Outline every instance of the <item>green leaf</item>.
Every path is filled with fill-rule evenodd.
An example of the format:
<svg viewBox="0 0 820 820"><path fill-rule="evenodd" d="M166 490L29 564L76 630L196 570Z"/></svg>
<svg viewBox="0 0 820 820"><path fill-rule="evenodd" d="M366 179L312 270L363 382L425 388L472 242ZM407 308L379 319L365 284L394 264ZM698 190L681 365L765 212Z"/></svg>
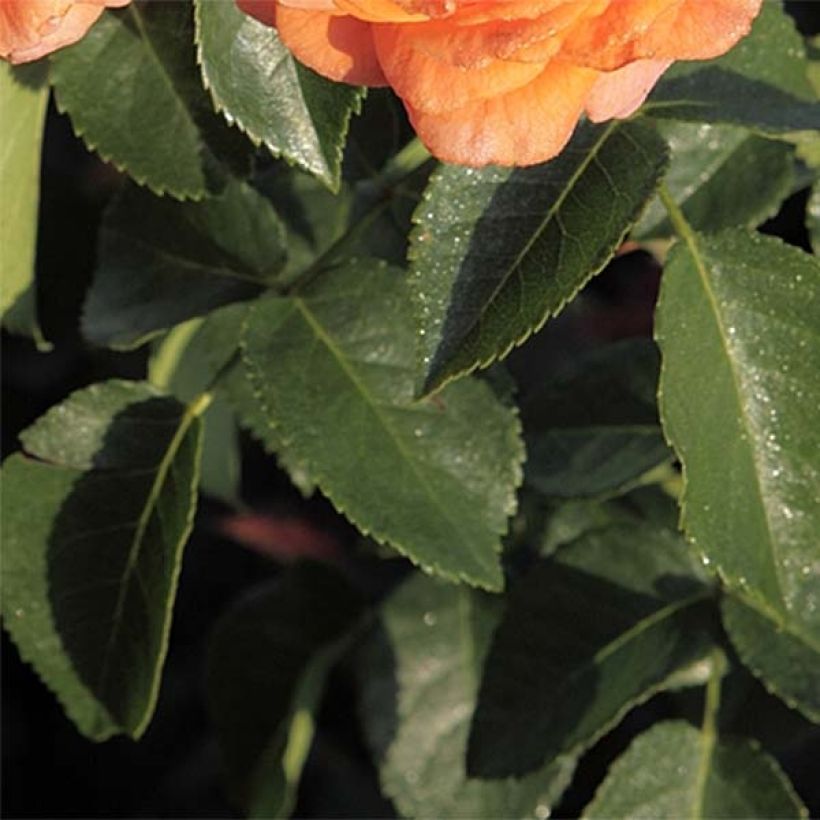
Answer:
<svg viewBox="0 0 820 820"><path fill-rule="evenodd" d="M249 304L238 304L219 309L208 316L202 324L193 343L208 363L212 376L220 374L214 388L216 395L228 403L234 412L238 423L258 441L268 453L275 456L280 467L288 473L293 483L305 497L311 496L315 490L315 483L306 466L285 444L276 429L272 427L264 410L257 399L256 393L239 354L239 342L250 308Z"/></svg>
<svg viewBox="0 0 820 820"><path fill-rule="evenodd" d="M584 818L693 818L800 818L808 815L777 762L748 740L718 740L683 722L667 721L656 725L638 737L615 763L584 814Z"/></svg>
<svg viewBox="0 0 820 820"><path fill-rule="evenodd" d="M557 553L555 560L539 562L510 593L505 616L496 632L488 656L469 744L468 772L485 777L525 774L567 752L576 752L592 743L619 721L626 711L663 688L676 672L702 659L710 643L704 624L704 600L711 594L681 538L670 532L644 523L591 531Z"/></svg>
<svg viewBox="0 0 820 820"><path fill-rule="evenodd" d="M252 308L243 339L244 357L266 415L289 451L305 464L321 489L362 531L394 547L427 570L496 590L503 584L499 562L500 538L514 509L523 451L516 415L500 404L486 384L467 380L433 400L413 401L413 329L406 289L400 273L376 261L354 261L327 273L298 296L266 299Z"/></svg>
<svg viewBox="0 0 820 820"><path fill-rule="evenodd" d="M36 317L35 259L37 235L41 149L49 92L47 81L47 65L42 62L15 68L4 62L0 66L0 190L6 193L0 198L0 253L0 314L5 328L12 332L33 336L39 343L43 343Z"/></svg>
<svg viewBox="0 0 820 820"><path fill-rule="evenodd" d="M218 735L233 799L252 817L286 817L292 811L300 776L313 736L315 714L329 669L344 648L347 636L362 613L362 600L339 574L320 565L304 564L293 567L271 584L256 589L239 600L218 622L210 643L207 673L207 690L209 710Z"/></svg>
<svg viewBox="0 0 820 820"><path fill-rule="evenodd" d="M710 238L695 234L681 221L682 242L671 252L663 279L655 332L663 354L660 394L663 426L683 465L685 481L681 520L691 541L730 588L743 594L783 625L789 623L816 638L820 633L820 576L817 571L817 534L820 529L820 433L815 412L820 403L820 376L812 355L820 342L817 305L820 298L820 261L775 239L733 230Z"/></svg>
<svg viewBox="0 0 820 820"><path fill-rule="evenodd" d="M764 684L768 689L794 708L798 709L810 720L820 724L820 642L809 637L799 631L785 627L766 612L751 605L741 597L729 596L722 601L723 622L731 640L744 663Z"/></svg>
<svg viewBox="0 0 820 820"><path fill-rule="evenodd" d="M167 193L182 199L197 199L225 184L227 170L242 176L249 171L249 143L214 112L197 72L191 3L136 0L124 10L105 14L81 42L52 56L52 78L59 108L70 115L74 128L88 146L136 180L158 193Z"/></svg>
<svg viewBox="0 0 820 820"><path fill-rule="evenodd" d="M80 390L49 412L21 435L25 452L13 455L4 463L2 505L4 578L2 607L5 625L22 654L58 698L83 734L100 741L119 731L138 738L146 728L156 703L183 547L191 528L195 506L200 443L199 405L185 407L143 383L113 381Z"/></svg>
<svg viewBox="0 0 820 820"><path fill-rule="evenodd" d="M95 278L86 300L82 325L85 336L94 343L120 348L137 346L158 332L232 302L251 299L259 295L284 267L286 257L284 229L267 200L243 183L231 182L220 195L197 202L181 202L160 198L134 186L127 186L109 207L102 224Z"/></svg>
<svg viewBox="0 0 820 820"><path fill-rule="evenodd" d="M287 233L288 265L281 278L286 281L296 276L338 241L345 232L349 224L353 201L353 193L349 186L342 184L337 192L333 193L315 177L277 162L264 174L253 181L257 189L270 200L284 224Z"/></svg>
<svg viewBox="0 0 820 820"><path fill-rule="evenodd" d="M218 110L245 132L256 144L263 144L276 156L281 156L321 179L331 190L338 190L343 149L351 115L358 112L363 94L362 89L326 80L298 63L279 39L275 30L240 12L234 2L212 2L196 0L197 40L203 77Z"/></svg>
<svg viewBox="0 0 820 820"><path fill-rule="evenodd" d="M649 128L633 123L600 127L583 126L557 160L534 167L472 169L446 165L434 174L415 218L418 224L411 237L411 290L417 315L423 387L428 393L457 376L498 359L559 312L608 261L656 187L666 161L665 143Z"/></svg>
<svg viewBox="0 0 820 820"><path fill-rule="evenodd" d="M750 34L725 56L709 62L678 62L663 78L642 108L642 112L649 115L689 121L743 125L766 132L779 133L820 129L820 103L808 80L805 46L790 17L784 12L780 3L766 2L763 6Z"/></svg>
<svg viewBox="0 0 820 820"><path fill-rule="evenodd" d="M572 498L620 492L639 481L649 472L672 457L660 430L655 399L659 360L657 349L647 340L631 340L583 354L525 396L522 405L522 419L526 433L528 456L525 473L526 484L547 496Z"/></svg>
<svg viewBox="0 0 820 820"><path fill-rule="evenodd" d="M468 778L465 768L467 740L486 651L500 615L502 599L462 587L455 588L417 574L399 588L382 606L379 630L373 636L361 670L363 687L362 714L378 758L383 792L392 799L403 817L455 818L545 817L569 782L575 761L567 756L525 778L489 781Z"/></svg>
<svg viewBox="0 0 820 820"><path fill-rule="evenodd" d="M188 402L211 387L219 369L212 366L204 335L200 332L203 322L198 318L176 327L154 346L148 364L149 380L157 387L171 393L182 402ZM203 430L202 453L200 473L200 491L233 506L240 505L241 461L239 433L236 415L228 401L214 388L216 395L202 417Z"/></svg>
<svg viewBox="0 0 820 820"><path fill-rule="evenodd" d="M729 227L755 227L776 213L784 199L790 194L794 179L794 147L784 142L760 137L745 129L732 126L667 122L660 122L658 128L670 146L671 162L664 182L693 227L714 232ZM633 236L642 239L672 236L674 230L660 201L655 198L633 232Z"/></svg>

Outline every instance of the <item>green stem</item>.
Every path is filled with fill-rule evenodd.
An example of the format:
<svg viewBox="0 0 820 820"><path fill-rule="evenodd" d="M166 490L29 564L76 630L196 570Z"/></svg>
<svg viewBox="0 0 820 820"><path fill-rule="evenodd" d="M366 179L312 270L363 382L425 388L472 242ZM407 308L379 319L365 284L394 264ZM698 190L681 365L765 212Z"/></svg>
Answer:
<svg viewBox="0 0 820 820"><path fill-rule="evenodd" d="M202 323L202 319L196 318L178 325L169 331L158 346L148 365L148 380L156 387L166 391L170 385L172 377L178 366L181 358L190 341Z"/></svg>
<svg viewBox="0 0 820 820"><path fill-rule="evenodd" d="M692 812L692 818L702 818L705 792L718 732L717 721L720 706L722 679L726 669L726 659L720 648L716 647L711 652L712 669L706 688L703 719L701 729L701 754L695 790L695 802Z"/></svg>
<svg viewBox="0 0 820 820"><path fill-rule="evenodd" d="M380 174L369 182L373 192L374 202L353 225L349 226L346 231L294 279L284 288L287 294L297 293L316 280L319 276L333 267L333 263L365 232L369 229L390 205L394 194L401 192L401 186L431 160L431 155L417 138L409 143L386 164Z"/></svg>
<svg viewBox="0 0 820 820"><path fill-rule="evenodd" d="M686 244L691 246L695 244L695 235L693 230L682 210L672 196L665 183L661 183L658 193L661 201L677 234Z"/></svg>

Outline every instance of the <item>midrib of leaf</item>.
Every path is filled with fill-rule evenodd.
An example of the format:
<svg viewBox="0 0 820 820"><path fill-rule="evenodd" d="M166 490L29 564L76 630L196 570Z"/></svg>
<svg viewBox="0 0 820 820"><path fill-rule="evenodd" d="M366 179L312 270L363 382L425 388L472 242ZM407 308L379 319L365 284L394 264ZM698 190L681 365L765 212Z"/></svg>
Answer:
<svg viewBox="0 0 820 820"><path fill-rule="evenodd" d="M349 364L345 355L337 346L330 335L317 319L300 297L293 297L292 302L302 315L305 321L321 343L323 343L356 390L387 433L401 456L408 464L435 508L447 523L454 533L459 534L459 529L446 508L440 501L424 475L420 472L416 462L389 420L382 412L378 404L373 401L366 386ZM394 544L398 550L402 545ZM458 577L465 577L461 572Z"/></svg>
<svg viewBox="0 0 820 820"><path fill-rule="evenodd" d="M711 597L711 591L705 590L696 594L675 601L657 610L647 617L643 618L612 641L606 644L592 656L593 665L602 663L628 643L637 638L657 624L671 617L679 611Z"/></svg>
<svg viewBox="0 0 820 820"><path fill-rule="evenodd" d="M627 433L639 435L647 435L659 432L661 427L657 424L614 424L610 425L602 424L592 425L564 426L556 426L534 431L533 436L537 437L549 434L596 434Z"/></svg>
<svg viewBox="0 0 820 820"><path fill-rule="evenodd" d="M209 393L203 393L192 401L187 407L160 463L141 513L133 536L113 613L111 617L112 626L102 656L102 665L96 681L95 691L102 692L106 684L109 672L113 648L121 627L127 593L133 576L141 583L136 571L143 540L149 522L154 511L166 479L184 438L194 420L204 412L213 399ZM135 737L142 733L145 727L144 722L133 730ZM156 697L157 681L153 680L151 699ZM167 632L170 625L167 620L163 642L167 640ZM166 609L170 609L174 603L170 600L166 605ZM174 567L174 571L177 575L180 567ZM150 709L145 713L150 715Z"/></svg>
<svg viewBox="0 0 820 820"><path fill-rule="evenodd" d="M471 593L462 588L458 588L458 602L459 630L461 641L461 653L467 692L474 698L478 690L477 669L475 645L475 634L471 627Z"/></svg>
<svg viewBox="0 0 820 820"><path fill-rule="evenodd" d="M777 556L778 546L773 534L769 508L765 500L755 436L751 420L747 416L741 390L740 377L736 370L728 341L728 334L723 322L717 297L711 286L706 263L697 240L697 236L681 210L669 193L665 185L661 184L659 193L673 226L688 249L695 263L703 290L708 300L718 330L721 343L731 376L739 418L745 430L754 468L753 473L764 515L770 550L771 565L779 596L784 611L788 612ZM684 463L683 470L685 480L686 468Z"/></svg>
<svg viewBox="0 0 820 820"><path fill-rule="evenodd" d="M186 101L179 92L164 62L155 47L142 18L142 13L135 2L128 6L128 13L132 17L150 56L155 63L163 80L180 106L188 115L192 122L195 122L195 118Z"/></svg>
<svg viewBox="0 0 820 820"><path fill-rule="evenodd" d="M228 267L221 266L213 266L206 263L196 261L167 250L159 248L146 240L126 233L119 229L105 228L105 232L122 238L131 243L147 249L163 260L183 268L190 268L215 277L231 278L250 283L264 289L264 282L250 274L246 274ZM210 248L214 246L209 243ZM223 249L218 249L221 253ZM232 255L230 259L235 259Z"/></svg>
<svg viewBox="0 0 820 820"><path fill-rule="evenodd" d="M488 305L492 304L498 295L506 286L548 226L559 214L561 208L579 180L597 159L598 152L617 126L617 121L612 121L604 130L576 169L569 177L555 201L546 213L542 221L505 271L477 316L461 334L461 340L465 339L481 322L486 314ZM561 226L562 234L565 232Z"/></svg>
<svg viewBox="0 0 820 820"><path fill-rule="evenodd" d="M764 602L745 594L742 590L733 589L731 596L737 599L745 606L772 623L776 631L786 633L792 638L800 642L807 648L820 656L820 643L815 641L810 635L796 630L794 622L790 619L783 617L782 613L768 607Z"/></svg>

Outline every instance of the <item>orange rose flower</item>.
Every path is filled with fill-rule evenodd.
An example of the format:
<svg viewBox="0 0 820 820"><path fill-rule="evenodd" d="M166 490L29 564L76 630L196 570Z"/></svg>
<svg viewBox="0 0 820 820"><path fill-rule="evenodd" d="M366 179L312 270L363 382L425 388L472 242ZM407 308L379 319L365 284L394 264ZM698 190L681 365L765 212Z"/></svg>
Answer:
<svg viewBox="0 0 820 820"><path fill-rule="evenodd" d="M562 151L584 111L595 122L628 116L638 108L663 72L676 60L709 59L723 54L746 34L763 0L280 0L237 0L240 8L277 29L282 40L301 62L331 79L372 86L389 85L402 98L414 128L429 150L442 160L476 167L487 164L526 165L545 161Z"/></svg>
<svg viewBox="0 0 820 820"><path fill-rule="evenodd" d="M0 0L0 57L16 64L35 60L62 47L69 45L81 39L102 13L106 6L124 6L131 0Z"/></svg>

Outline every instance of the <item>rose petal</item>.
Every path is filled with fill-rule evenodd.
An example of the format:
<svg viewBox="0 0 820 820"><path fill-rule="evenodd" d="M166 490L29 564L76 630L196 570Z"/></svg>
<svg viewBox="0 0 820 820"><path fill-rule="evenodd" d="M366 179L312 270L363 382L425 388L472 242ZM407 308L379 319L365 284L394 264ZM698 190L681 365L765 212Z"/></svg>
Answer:
<svg viewBox="0 0 820 820"><path fill-rule="evenodd" d="M725 53L747 34L762 5L762 0L685 0L678 9L673 21L665 31L660 28L650 30L640 43L639 56L659 59L684 60L703 60L717 57Z"/></svg>
<svg viewBox="0 0 820 820"><path fill-rule="evenodd" d="M421 48L415 38L415 32L426 24L409 25L375 25L373 35L379 60L385 76L398 95L414 110L432 113L441 113L462 107L473 102L504 94L528 84L542 73L544 67L536 64L500 61L489 58L484 65L466 69L436 59Z"/></svg>
<svg viewBox="0 0 820 820"><path fill-rule="evenodd" d="M323 12L317 12L279 6L276 10L275 24L281 39L299 61L321 74L334 80L371 86L381 86L387 84L375 51L371 24L361 21L349 16L338 16Z"/></svg>
<svg viewBox="0 0 820 820"><path fill-rule="evenodd" d="M589 9L598 5L605 0L573 0L573 2L562 2L551 10L533 19L497 20L471 25L454 25L459 17L414 25L406 30L407 37L412 39L412 48L437 60L462 68L478 68L488 65L494 60L506 60L544 63L558 52L561 46L563 33Z"/></svg>
<svg viewBox="0 0 820 820"><path fill-rule="evenodd" d="M641 60L629 64L613 72L602 73L594 84L586 101L586 110L589 117L593 122L600 122L614 118L626 118L639 108L660 77L671 64L672 60Z"/></svg>
<svg viewBox="0 0 820 820"><path fill-rule="evenodd" d="M58 49L76 42L83 37L102 13L106 6L125 6L130 0L80 0L76 2L69 0L0 0L0 57L15 63L29 62L40 58Z"/></svg>
<svg viewBox="0 0 820 820"><path fill-rule="evenodd" d="M596 72L554 60L546 66L539 76L524 87L441 114L418 111L408 105L408 114L420 138L432 153L441 160L474 167L492 164L525 166L542 162L555 157L568 142L583 110L585 100L597 76Z"/></svg>

